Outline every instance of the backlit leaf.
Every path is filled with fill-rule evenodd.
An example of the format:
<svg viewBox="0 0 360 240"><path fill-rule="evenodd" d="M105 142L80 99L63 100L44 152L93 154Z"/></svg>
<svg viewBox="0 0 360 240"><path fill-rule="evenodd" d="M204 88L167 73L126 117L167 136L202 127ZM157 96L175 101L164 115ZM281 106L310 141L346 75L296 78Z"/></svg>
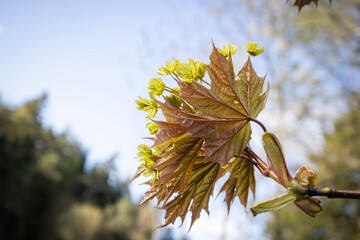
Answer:
<svg viewBox="0 0 360 240"><path fill-rule="evenodd" d="M321 212L322 210L320 203L321 201L318 199L313 197L309 197L311 198L299 201L295 201L296 206L305 213L312 217L315 217L317 213Z"/></svg>
<svg viewBox="0 0 360 240"><path fill-rule="evenodd" d="M265 77L258 77L253 68L249 58L237 76L234 72L231 53L222 55L214 45L210 58L210 63L206 68L211 81L207 88L202 83L208 83L201 78L199 82L193 81L181 81L175 70L172 74L180 89L170 89L171 96L165 96L163 101L155 100L164 116L166 121L151 120L157 124L158 130L153 147L158 147L160 153L154 161L151 170L157 171L159 178L154 183L150 183L150 189L146 192L145 197L141 204L156 198L162 209L166 210L165 217L165 223L162 227L172 223L179 217L184 221L187 212L192 211L191 227L198 218L202 209L209 213L208 206L209 200L212 195L216 181L227 172L231 174L221 191L226 191L226 201L229 209L236 195L246 208L249 191L255 192L254 166L249 161L241 158L236 158L230 161L235 155L242 154L246 155L245 149L251 138L251 128L250 121L253 121L265 106L269 89L263 93L263 88Z"/></svg>
<svg viewBox="0 0 360 240"><path fill-rule="evenodd" d="M179 217L184 221L185 217L189 210L192 212L191 227L195 221L195 220L199 218L201 210L204 209L209 215L208 207L209 197L213 194L214 184L225 173L221 169L219 163L202 163L198 166L195 165L192 174L191 178L186 190L182 193L181 193L161 208L166 210L165 220L165 224L159 227L164 227L171 223L174 223L177 217Z"/></svg>
<svg viewBox="0 0 360 240"><path fill-rule="evenodd" d="M255 216L258 214L270 211L274 211L279 209L285 206L292 201L296 199L296 196L293 195L288 193L284 193L284 194L276 196L272 198L256 204L251 207L251 210L254 216Z"/></svg>
<svg viewBox="0 0 360 240"><path fill-rule="evenodd" d="M286 161L283 152L282 147L279 141L275 135L271 133L267 132L263 135L262 139L264 148L268 157L270 167L272 171L274 171L281 185L282 185L286 188L288 187L292 179L291 175L288 171L286 164Z"/></svg>
<svg viewBox="0 0 360 240"><path fill-rule="evenodd" d="M156 134L156 138L153 147L159 147L159 148L161 152L180 136L186 134L186 130L180 125L176 123L171 122L155 121L154 121L158 126L158 133Z"/></svg>
<svg viewBox="0 0 360 240"><path fill-rule="evenodd" d="M317 184L317 175L316 171L311 168L307 166L301 166L297 171L295 175L296 178L302 181L304 181L306 180L309 185L313 187Z"/></svg>
<svg viewBox="0 0 360 240"><path fill-rule="evenodd" d="M264 81L266 76L261 78L257 76L253 68L249 57L248 60L243 67L238 75L235 80L236 84L235 85L235 90L241 101L244 105L244 107L250 115L251 117L256 118L260 111L264 109L269 90L269 86L266 92L262 94L263 90Z"/></svg>
<svg viewBox="0 0 360 240"><path fill-rule="evenodd" d="M198 156L203 140L199 138L191 137L183 137L178 139L171 143L169 147L164 151L160 160L156 162L152 168L158 170L160 175L160 179L162 183L167 184L170 180L174 178L181 181L181 184L185 186L179 189L184 189L189 181L189 177L185 177L191 175L193 163ZM184 177L180 177L181 173L185 175ZM180 174L177 173L180 172Z"/></svg>
<svg viewBox="0 0 360 240"><path fill-rule="evenodd" d="M211 90L205 87L196 82L188 83L178 82L180 89L179 97L189 104L197 112L191 113L167 103L159 103L161 109L166 118L175 119L177 123L184 127L191 136L203 138L204 142L205 162L211 161L226 164L234 154L239 154L244 150L250 139L251 131L249 121L254 117L262 110L267 98L267 92L261 95L265 78L258 77L252 67L249 58L236 81L231 57L226 58L214 47L210 57L211 62L207 68L211 81ZM254 116L250 115L253 111Z"/></svg>
<svg viewBox="0 0 360 240"><path fill-rule="evenodd" d="M237 157L233 157L228 164L223 166L224 170L230 173L230 176L221 189L220 193L224 191L226 194L225 201L227 204L228 212L230 211L230 207L234 200L237 195L241 202L246 208L248 199L249 187L253 193L255 198L255 183L254 168L251 162L245 159ZM245 151L243 155L250 157Z"/></svg>

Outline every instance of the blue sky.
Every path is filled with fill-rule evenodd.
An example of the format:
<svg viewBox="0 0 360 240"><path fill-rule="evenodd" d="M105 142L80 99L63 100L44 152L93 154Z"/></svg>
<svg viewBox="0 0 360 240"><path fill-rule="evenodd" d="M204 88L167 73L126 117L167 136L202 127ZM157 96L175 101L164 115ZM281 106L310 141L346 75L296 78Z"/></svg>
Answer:
<svg viewBox="0 0 360 240"><path fill-rule="evenodd" d="M148 80L156 76L157 68L166 61L176 57L184 61L190 57L207 62L212 38L220 46L228 43L222 33L223 28L217 22L217 18L198 1L164 1L66 1L1 1L0 6L0 92L2 101L12 104L19 104L39 96L43 93L48 93L48 101L43 115L46 124L54 128L59 132L68 131L88 149L89 157L92 163L107 159L114 154L118 154L119 175L123 178L128 178L138 163L133 159L136 154L136 146L143 141L141 137L148 135L144 120L145 114L136 109L135 101L139 95L146 97Z"/></svg>
<svg viewBox="0 0 360 240"><path fill-rule="evenodd" d="M91 164L96 164L117 154L116 162L118 175L123 179L129 178L136 170L138 163L136 159L137 145L144 142L143 137L148 135L144 118L146 114L137 110L135 103L137 96L147 96L147 88L148 80L156 76L157 67L174 57L184 61L190 57L207 62L212 38L219 47L231 41L224 34L234 26L220 24L218 17L214 14L199 1L110 1L87 1L83 0L71 1L9 1L0 1L0 95L3 102L16 105L37 97L44 93L48 93L48 101L43 115L46 125L53 128L58 132L67 131L87 149ZM249 214L245 214L242 206L236 204L227 218L225 205L212 202L210 208L213 212L209 218L204 214L189 234L195 239L218 239L225 230L229 231L227 239L237 239L239 232L247 239L262 239L265 216L256 217L256 222ZM147 188L138 186L138 182L130 186L135 200L138 200ZM249 39L239 34L235 43L245 45ZM239 46L238 60L245 55L244 47ZM265 71L260 71L258 75L264 75ZM218 222L226 222L225 226Z"/></svg>
<svg viewBox="0 0 360 240"><path fill-rule="evenodd" d="M155 73L157 65L162 64L166 56L162 60L156 52L163 51L168 43L168 33L165 28L171 29L171 23L161 24L169 17L169 8L165 2L158 1L150 5L148 0L131 4L121 1L45 1L36 1L10 2L2 2L0 13L1 34L0 39L0 90L3 101L17 104L46 92L49 97L48 104L44 114L45 121L59 131L68 130L89 149L89 157L95 161L106 158L115 153L119 153L124 159L134 155L134 150L129 152L146 132L141 121L143 117L135 108L134 101L138 95L145 95L147 82Z"/></svg>

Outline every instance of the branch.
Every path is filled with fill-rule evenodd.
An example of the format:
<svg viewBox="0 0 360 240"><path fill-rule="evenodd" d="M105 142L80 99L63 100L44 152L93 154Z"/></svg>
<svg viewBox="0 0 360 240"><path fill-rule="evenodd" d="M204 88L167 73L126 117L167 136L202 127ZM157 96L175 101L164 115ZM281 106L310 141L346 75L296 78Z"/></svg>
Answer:
<svg viewBox="0 0 360 240"><path fill-rule="evenodd" d="M310 196L325 196L329 198L343 198L360 199L360 191L342 190L341 190L326 188L320 189L322 188L317 188L309 187L307 191L307 194Z"/></svg>

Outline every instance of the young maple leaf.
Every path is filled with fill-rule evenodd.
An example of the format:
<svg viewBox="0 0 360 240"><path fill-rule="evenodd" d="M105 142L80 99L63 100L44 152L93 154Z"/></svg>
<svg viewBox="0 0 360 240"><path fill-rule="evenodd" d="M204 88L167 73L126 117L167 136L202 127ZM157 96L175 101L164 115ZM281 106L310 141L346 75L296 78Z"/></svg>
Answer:
<svg viewBox="0 0 360 240"><path fill-rule="evenodd" d="M271 171L275 174L278 182L287 189L287 192L265 201L258 203L251 207L251 211L255 217L259 213L276 210L284 206L289 202L293 201L295 205L305 213L314 218L322 209L320 205L320 200L316 198L307 195L305 186L315 187L317 180L317 175L315 171L306 166L300 167L296 173L294 178L291 176L287 168L285 159L281 144L274 134L268 132L263 135L262 139L265 151L266 151Z"/></svg>
<svg viewBox="0 0 360 240"><path fill-rule="evenodd" d="M180 92L178 96L190 105L197 112L193 113L179 108L171 104L158 102L164 115L169 118L173 119L180 125L186 129L190 136L197 137L204 139L203 147L205 154L205 162L217 162L221 164L225 164L236 154L242 153L249 142L251 137L251 132L250 121L254 120L263 108L264 108L269 89L262 94L265 77L261 78L256 75L249 58L240 72L236 77L233 70L233 65L231 56L227 58L222 55L215 46L210 56L211 63L206 67L211 80L211 89L208 89L196 82L188 83L178 81Z"/></svg>
<svg viewBox="0 0 360 240"><path fill-rule="evenodd" d="M174 223L178 216L183 220L188 212L192 212L191 227L200 215L202 208L208 213L208 201L213 194L214 186L217 180L229 172L231 176L220 191L227 191L225 200L229 208L234 199L238 196L242 204L246 207L249 189L254 193L255 189L254 166L246 160L233 156L241 154L250 157L245 149L251 139L251 130L250 121L256 121L255 119L265 105L269 89L263 93L263 88L265 77L258 77L253 68L249 57L239 74L235 76L231 53L224 56L213 44L213 50L210 56L210 64L205 67L211 80L210 89L195 81L190 82L181 80L176 74L176 67L179 63L175 64L172 75L180 87L180 91L173 88L171 97L164 97L165 101L156 101L165 117L166 121L152 121L157 124L158 130L153 146L159 149L160 155L151 158L154 163L151 168L158 172L159 179L153 183L149 182L150 187L140 205L156 197L161 209L166 210L165 223L161 227ZM140 167L135 178L142 174Z"/></svg>
<svg viewBox="0 0 360 240"><path fill-rule="evenodd" d="M230 172L230 176L221 189L219 193L224 192L226 193L225 201L227 205L228 211L230 211L230 207L234 200L236 196L239 198L242 205L247 206L248 193L250 188L253 193L255 199L255 184L254 167L252 163L246 159L234 157L229 163L223 166L225 171ZM250 157L252 156L245 151L242 155Z"/></svg>

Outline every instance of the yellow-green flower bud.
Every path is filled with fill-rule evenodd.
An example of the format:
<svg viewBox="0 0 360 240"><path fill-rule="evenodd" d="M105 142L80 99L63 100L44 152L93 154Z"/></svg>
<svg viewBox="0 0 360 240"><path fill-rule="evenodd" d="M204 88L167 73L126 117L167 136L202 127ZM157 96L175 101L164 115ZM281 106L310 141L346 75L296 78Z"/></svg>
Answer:
<svg viewBox="0 0 360 240"><path fill-rule="evenodd" d="M176 71L178 64L181 63L180 61L175 58L173 58L173 64L172 64L168 61L165 62L165 65L161 66L158 70L158 74L164 76L172 74Z"/></svg>
<svg viewBox="0 0 360 240"><path fill-rule="evenodd" d="M177 68L176 72L181 79L186 83L190 83L197 80L202 79L205 75L206 70L206 66L203 62L199 61L194 62L194 60L190 58L188 62L180 63Z"/></svg>
<svg viewBox="0 0 360 240"><path fill-rule="evenodd" d="M200 61L197 61L195 65L196 65L196 79L201 79L205 76L206 70L206 64Z"/></svg>
<svg viewBox="0 0 360 240"><path fill-rule="evenodd" d="M152 167L154 164L154 162L149 158L144 158L145 166L148 168Z"/></svg>
<svg viewBox="0 0 360 240"><path fill-rule="evenodd" d="M146 124L146 126L149 130L151 135L152 134L156 134L158 131L158 126L157 124L153 122L150 122Z"/></svg>
<svg viewBox="0 0 360 240"><path fill-rule="evenodd" d="M155 117L156 114L158 110L158 105L156 101L154 100L148 100L141 97L139 97L139 100L136 100L137 106L138 109L141 110L145 111L149 113L146 117L147 119Z"/></svg>
<svg viewBox="0 0 360 240"><path fill-rule="evenodd" d="M181 63L182 62L174 57L173 59L174 73L177 69L177 68Z"/></svg>
<svg viewBox="0 0 360 240"><path fill-rule="evenodd" d="M154 148L152 149L148 146L144 144L140 144L138 147L138 152L139 150L138 156L142 158L138 161L142 162L140 165L140 167L144 169L143 175L146 177L151 176L153 176L153 179L149 182L153 183L159 178L159 174L157 170L153 169L150 168L155 164L153 160L152 160L154 156L158 156L160 154L159 150L160 152L159 148Z"/></svg>
<svg viewBox="0 0 360 240"><path fill-rule="evenodd" d="M149 82L149 84L148 88L150 91L150 95L154 97L155 96L160 96L163 92L165 88L165 83L161 80L163 79L157 78L152 78Z"/></svg>
<svg viewBox="0 0 360 240"><path fill-rule="evenodd" d="M258 48L258 43L256 42L249 42L247 46L247 50L248 54L252 56L256 56L262 54L264 51L264 46L263 46L260 48Z"/></svg>
<svg viewBox="0 0 360 240"><path fill-rule="evenodd" d="M179 64L176 72L182 79L185 83L190 83L194 81L195 79L195 73L196 71L195 64L191 58L188 63L184 62L184 63ZM192 66L193 65L195 66Z"/></svg>
<svg viewBox="0 0 360 240"><path fill-rule="evenodd" d="M221 49L218 48L218 50L223 56L228 57L231 55L231 56L235 55L235 54L237 51L237 46L235 45L233 45L229 43L228 45L223 46L223 48Z"/></svg>
<svg viewBox="0 0 360 240"><path fill-rule="evenodd" d="M157 170L151 169L145 169L143 175L146 177L153 176L153 177L150 181L150 183L154 183L159 177L159 174Z"/></svg>
<svg viewBox="0 0 360 240"><path fill-rule="evenodd" d="M145 144L139 144L137 150L138 148L138 152L139 151L137 155L139 156L137 157L141 157L150 158L152 157L152 151L150 147Z"/></svg>
<svg viewBox="0 0 360 240"><path fill-rule="evenodd" d="M177 107L181 107L182 101L183 100L179 97L173 94L170 94L172 95L166 97L173 105Z"/></svg>
<svg viewBox="0 0 360 240"><path fill-rule="evenodd" d="M145 169L143 175L146 177L152 176L153 174L153 173L152 169Z"/></svg>

